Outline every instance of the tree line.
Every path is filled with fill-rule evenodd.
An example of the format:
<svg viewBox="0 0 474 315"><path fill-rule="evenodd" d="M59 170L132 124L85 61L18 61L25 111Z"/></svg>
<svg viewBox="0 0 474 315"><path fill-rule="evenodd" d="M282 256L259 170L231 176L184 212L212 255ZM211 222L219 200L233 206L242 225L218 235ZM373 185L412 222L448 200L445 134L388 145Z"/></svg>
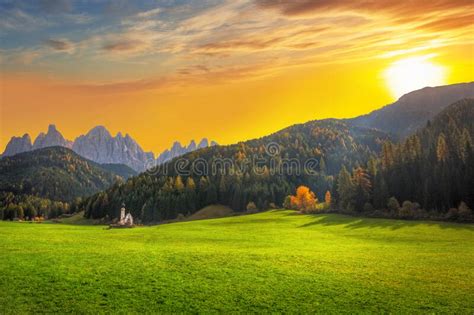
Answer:
<svg viewBox="0 0 474 315"><path fill-rule="evenodd" d="M365 167L354 168L351 173L344 167L337 176L333 190L338 209L359 213L372 213L376 209L379 215L407 218L442 218L462 220L472 220L471 210L474 205L474 149L472 136L474 132L474 100L463 100L451 106L440 114L423 129L398 144L387 142L383 144L382 151L378 158L372 157Z"/></svg>

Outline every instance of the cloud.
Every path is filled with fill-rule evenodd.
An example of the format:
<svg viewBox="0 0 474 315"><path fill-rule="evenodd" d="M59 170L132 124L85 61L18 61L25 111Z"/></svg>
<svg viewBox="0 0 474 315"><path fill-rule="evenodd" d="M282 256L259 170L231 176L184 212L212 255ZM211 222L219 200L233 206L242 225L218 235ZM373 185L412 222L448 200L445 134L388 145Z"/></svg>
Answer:
<svg viewBox="0 0 474 315"><path fill-rule="evenodd" d="M278 25L260 32L249 34L245 32L230 39L226 39L210 42L195 48L194 52L199 53L208 54L248 52L259 52L275 50L301 50L308 49L320 46L321 41L316 40L319 35L330 30L329 26L322 25L318 26L296 26L289 28L285 25Z"/></svg>
<svg viewBox="0 0 474 315"><path fill-rule="evenodd" d="M283 38L274 38L270 39L260 38L253 39L242 39L219 42L209 43L201 46L196 50L197 52L210 53L226 51L233 50L233 51L240 50L249 51L262 50L270 48L284 40Z"/></svg>
<svg viewBox="0 0 474 315"><path fill-rule="evenodd" d="M162 12L162 9L160 8L155 8L150 10L137 13L136 16L139 18L149 18L157 15Z"/></svg>
<svg viewBox="0 0 474 315"><path fill-rule="evenodd" d="M100 77L107 83L82 86L93 91L139 90L161 88L194 82L205 82L212 84L234 80L249 80L275 74L290 67L311 66L337 62L345 63L376 58L392 58L424 51L428 53L437 48L452 45L462 45L472 41L472 0L435 0L427 1L363 0L359 1L339 0L235 0L195 2L177 6L167 5L173 1L156 2L161 6L140 6L135 2L120 0L104 3L102 13L95 10L78 13L73 8L77 2L53 1L41 2L48 12L63 12L56 15L34 14L31 9L15 8L7 14L0 12L0 25L9 32L14 29L37 28L50 25L65 26L41 30L41 38L47 38L40 49L25 50L17 61L26 64L40 60L43 65L61 67L63 62L73 70L90 74L90 79L98 78L94 64L104 64ZM64 58L47 58L59 52L76 52ZM131 79L144 76L143 80L131 81ZM74 43L62 37L74 38ZM87 26L94 21L94 27ZM124 80L117 83L113 80Z"/></svg>
<svg viewBox="0 0 474 315"><path fill-rule="evenodd" d="M0 33L6 33L12 31L26 31L33 30L47 26L51 25L53 23L42 17L32 15L20 9L14 8L15 9L4 10L0 10Z"/></svg>
<svg viewBox="0 0 474 315"><path fill-rule="evenodd" d="M57 51L64 51L69 52L73 51L74 47L74 46L69 40L65 39L53 39L51 38L44 41L45 45Z"/></svg>
<svg viewBox="0 0 474 315"><path fill-rule="evenodd" d="M443 31L448 29L450 30L462 28L469 28L473 33L474 29L474 13L470 12L466 14L455 15L447 17L442 17L430 22L423 24L418 27L420 29L425 29L433 31Z"/></svg>
<svg viewBox="0 0 474 315"><path fill-rule="evenodd" d="M68 89L74 92L104 94L102 93L115 94L132 93L147 90L159 91L159 90L180 88L189 85L199 85L216 84L261 78L269 75L274 71L270 65L274 61L270 60L265 63L239 66L219 66L212 69L205 65L200 64L180 69L176 73L168 75L152 78L128 81L105 83L82 83L66 85L62 84L60 86Z"/></svg>
<svg viewBox="0 0 474 315"><path fill-rule="evenodd" d="M403 14L407 14L411 16L421 14L425 14L428 12L434 12L452 9L458 9L461 7L472 8L472 0L447 0L417 1L381 0L377 1L369 0L351 1L353 0L297 0L293 1L279 0L256 0L257 4L264 8L276 9L285 15L291 16L319 14L329 10L341 10L362 11L372 13L378 13L382 12L396 15Z"/></svg>
<svg viewBox="0 0 474 315"><path fill-rule="evenodd" d="M110 52L135 52L140 50L146 46L145 42L141 40L135 39L124 39L117 41L108 43L102 46L103 50Z"/></svg>
<svg viewBox="0 0 474 315"><path fill-rule="evenodd" d="M43 53L41 49L37 47L33 48L28 48L30 49L21 48L6 50L0 50L0 54L1 58L0 60L0 64L7 66L14 65L29 66L36 60L42 57Z"/></svg>
<svg viewBox="0 0 474 315"><path fill-rule="evenodd" d="M160 78L156 79L145 79L139 80L118 82L106 83L82 83L70 85L61 85L61 86L76 92L87 93L96 93L100 94L107 93L113 94L114 93L127 93L148 90L158 89L166 86L169 82L167 78Z"/></svg>

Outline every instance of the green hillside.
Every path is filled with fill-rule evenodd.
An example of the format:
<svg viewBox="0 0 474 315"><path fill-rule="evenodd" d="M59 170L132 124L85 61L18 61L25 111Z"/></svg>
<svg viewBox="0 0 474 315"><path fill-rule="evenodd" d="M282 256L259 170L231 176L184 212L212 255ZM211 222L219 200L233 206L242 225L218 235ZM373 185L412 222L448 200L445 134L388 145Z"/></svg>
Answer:
<svg viewBox="0 0 474 315"><path fill-rule="evenodd" d="M66 201L70 201L77 197L87 196L109 187L115 182L124 178L115 173L105 169L99 165L78 155L71 150L63 147L50 147L23 153L10 157L0 158L0 192L10 192L16 195L30 195L53 200Z"/></svg>
<svg viewBox="0 0 474 315"><path fill-rule="evenodd" d="M386 143L383 148L381 156L376 167L372 170L374 203L377 208L386 203L386 197L395 196L401 202L407 200L418 202L426 211L435 209L442 213L447 213L448 209L457 207L461 202L465 202L470 208L474 207L474 112L474 99L465 99L451 105L442 111L422 129L402 142L396 145Z"/></svg>
<svg viewBox="0 0 474 315"><path fill-rule="evenodd" d="M293 212L279 210L252 215L169 224L158 226L108 230L100 226L78 226L62 224L40 224L0 222L0 303L2 312L25 313L175 312L224 312L368 313L444 313L473 314L474 308L474 225L357 218L339 215L299 215Z"/></svg>
<svg viewBox="0 0 474 315"><path fill-rule="evenodd" d="M135 170L128 166L124 164L123 164L103 163L105 164L100 164L101 167L106 170L122 177L126 179L139 174Z"/></svg>

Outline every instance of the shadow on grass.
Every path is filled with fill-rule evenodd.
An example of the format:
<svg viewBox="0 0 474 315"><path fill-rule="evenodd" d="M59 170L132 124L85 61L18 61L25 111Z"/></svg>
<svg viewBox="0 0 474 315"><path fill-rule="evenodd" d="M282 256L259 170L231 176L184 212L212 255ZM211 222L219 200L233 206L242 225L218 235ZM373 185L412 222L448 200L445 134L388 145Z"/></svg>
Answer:
<svg viewBox="0 0 474 315"><path fill-rule="evenodd" d="M314 221L298 226L302 228L319 225L328 226L345 225L345 228L351 229L368 228L381 228L395 230L406 227L413 227L421 225L439 227L443 229L450 229L474 231L474 225L470 224L434 221L425 221L421 220L417 221L413 220L405 220L381 218L376 218L356 217L340 214L317 214L308 216L315 217Z"/></svg>

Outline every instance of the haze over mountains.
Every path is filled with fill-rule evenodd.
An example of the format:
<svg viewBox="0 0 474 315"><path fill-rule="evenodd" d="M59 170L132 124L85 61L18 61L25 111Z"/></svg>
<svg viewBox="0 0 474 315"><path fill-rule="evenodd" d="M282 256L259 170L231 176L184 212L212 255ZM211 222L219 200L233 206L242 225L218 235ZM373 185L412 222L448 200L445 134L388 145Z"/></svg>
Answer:
<svg viewBox="0 0 474 315"><path fill-rule="evenodd" d="M136 141L127 134L124 136L119 132L114 138L104 126L97 126L90 130L87 134L79 136L73 142L65 139L57 129L55 125L49 125L47 133L40 133L33 143L29 134L26 134L21 137L13 137L7 145L2 157L11 156L21 153L48 147L57 146L65 147L71 149L83 157L100 164L124 164L139 172L143 171L147 168L167 161L173 158L194 150L217 144L214 140L210 142L205 138L200 141L197 146L193 139L187 147L176 141L171 148L166 150L157 157L156 161L153 152L145 152Z"/></svg>

